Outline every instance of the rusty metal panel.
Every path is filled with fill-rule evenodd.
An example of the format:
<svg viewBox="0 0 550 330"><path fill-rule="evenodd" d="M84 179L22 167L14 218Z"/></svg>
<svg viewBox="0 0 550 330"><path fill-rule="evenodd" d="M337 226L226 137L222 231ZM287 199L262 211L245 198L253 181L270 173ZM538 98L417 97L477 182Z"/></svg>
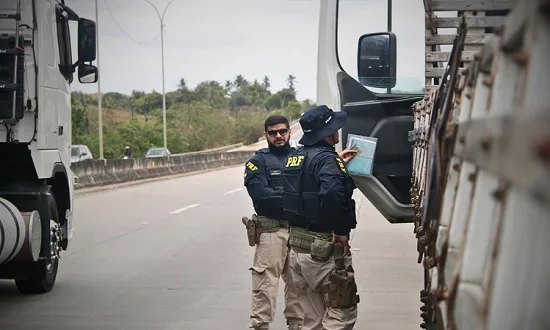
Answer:
<svg viewBox="0 0 550 330"><path fill-rule="evenodd" d="M456 35L447 35L441 34L443 35L436 35L426 38L426 45L453 45ZM487 42L490 36L489 34L481 34L477 35L466 35L465 45L482 45Z"/></svg>
<svg viewBox="0 0 550 330"><path fill-rule="evenodd" d="M429 0L432 4L432 9L435 11L471 11L504 10L510 9L515 5L516 0Z"/></svg>
<svg viewBox="0 0 550 330"><path fill-rule="evenodd" d="M466 23L469 27L476 28L495 28L499 27L505 23L505 16L486 16L484 17L466 17ZM458 28L461 22L460 17L435 17L432 22L427 21L426 25L433 24L437 28Z"/></svg>
<svg viewBox="0 0 550 330"><path fill-rule="evenodd" d="M492 282L483 308L487 311L487 320L484 329L491 330L525 329L540 330L548 329L550 322L548 315L550 307L550 259L546 252L550 250L550 241L548 237L550 229L549 209L531 198L521 190L512 188L507 195L502 217L502 224L495 234L498 238L494 257L495 261L492 265Z"/></svg>
<svg viewBox="0 0 550 330"><path fill-rule="evenodd" d="M451 53L449 52L430 52L426 54L426 62L445 62L449 61ZM461 56L461 60L464 62L469 62L473 60L474 56L477 52L472 51L470 52L463 52Z"/></svg>
<svg viewBox="0 0 550 330"><path fill-rule="evenodd" d="M429 78L442 77L443 77L444 74L446 70L446 68L431 68L427 67L425 71L425 76ZM461 72L465 70L465 68L463 68L458 71Z"/></svg>
<svg viewBox="0 0 550 330"><path fill-rule="evenodd" d="M413 105L416 114L415 130L424 134L423 142L414 146L413 199L418 210L415 225L419 253L424 255L424 265L429 275L427 288L420 293L424 303L422 316L426 323L440 317L440 328L461 330L472 329L503 330L522 329L546 330L550 322L547 311L550 306L550 260L543 251L550 251L550 103L550 0L526 0L520 2L506 20L506 26L486 42L483 48L466 69L453 76L453 70L445 71L450 81L438 89L432 88L424 100ZM437 120L424 122L421 115L428 113ZM425 210L434 205L440 207L438 212ZM453 112L448 118L438 120L447 111ZM454 46L453 53L466 56ZM441 189L432 189L434 179ZM439 171L445 175L433 176L433 171Z"/></svg>
<svg viewBox="0 0 550 330"><path fill-rule="evenodd" d="M500 29L505 21L506 12L509 11L517 0L491 0L487 1L479 0L442 1L428 0L424 0L426 29L425 40L426 49L425 52L425 71L426 93L430 93L435 87L439 85L445 71L448 59L445 59L450 55L441 52L441 46L452 45L455 40L456 34L439 34L439 28L458 28L464 17L469 28L468 34L465 40L465 46L464 50L468 52L477 51L489 40L491 35L495 32L500 33ZM459 17L437 17L437 11L456 11ZM472 61L471 55L466 55L462 64L466 64Z"/></svg>

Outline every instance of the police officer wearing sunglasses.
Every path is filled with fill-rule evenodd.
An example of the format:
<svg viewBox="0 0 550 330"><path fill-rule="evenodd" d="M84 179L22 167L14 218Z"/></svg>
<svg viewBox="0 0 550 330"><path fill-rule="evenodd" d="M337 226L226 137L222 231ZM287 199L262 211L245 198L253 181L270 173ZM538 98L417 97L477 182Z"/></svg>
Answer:
<svg viewBox="0 0 550 330"><path fill-rule="evenodd" d="M303 312L297 297L296 292L289 275L288 258L289 249L287 245L289 234L288 222L284 221L282 197L282 169L289 153L294 149L289 144L291 133L288 120L284 116L272 115L265 120L264 127L268 147L258 150L255 154L245 165L245 171L244 184L252 200L255 213L250 220L244 216L243 221L247 229L249 244L255 247L255 253L251 269L252 275L252 299L250 319L250 329L268 329L274 317L280 277L285 283L285 306L284 313L289 330L301 330L303 319Z"/></svg>
<svg viewBox="0 0 550 330"><path fill-rule="evenodd" d="M351 178L347 172L345 164L355 156L356 152L352 150L345 150L338 155L334 147L339 141L338 131L343 126L346 116L346 112L334 112L326 106L322 105L306 111L299 120L304 134L299 143L304 146L292 152L288 158L283 171L283 192L284 214L290 225L291 231L289 239L291 276L296 286L302 307L305 314L303 329L333 330L352 329L356 321L359 298L351 264L351 255L349 251L349 233L356 225L355 203L351 196L355 187Z"/></svg>

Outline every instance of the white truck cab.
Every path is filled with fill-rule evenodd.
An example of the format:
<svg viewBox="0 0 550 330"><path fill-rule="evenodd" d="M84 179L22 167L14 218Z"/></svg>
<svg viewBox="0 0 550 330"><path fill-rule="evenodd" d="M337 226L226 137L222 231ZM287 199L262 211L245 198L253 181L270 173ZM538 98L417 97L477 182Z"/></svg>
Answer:
<svg viewBox="0 0 550 330"><path fill-rule="evenodd" d="M389 222L412 222L414 213L409 192L412 173L412 148L408 139L408 132L413 130L414 117L411 105L424 97L424 82L422 74L417 79L397 74L396 69L397 55L396 34L389 32L368 31L357 39L357 79L342 66L339 39L344 35L338 30L350 23L347 17L342 17L342 9L347 6L346 13L354 13L356 21L366 20L385 15L385 8L381 6L382 12L373 12L368 1L358 1L350 2L335 0L320 0L317 81L317 104L325 104L334 110L347 112L346 122L342 130L338 150L346 145L348 133L378 138L372 176L354 176L354 182L358 188ZM423 10L422 2L418 1L418 9ZM411 23L401 22L402 29Z"/></svg>
<svg viewBox="0 0 550 330"><path fill-rule="evenodd" d="M70 168L71 124L71 84L76 70L81 83L95 83L98 78L98 69L90 63L96 58L96 30L94 22L80 17L61 0L1 0L0 8L0 228L0 278L15 279L18 290L23 294L49 292L53 287L56 279L60 251L67 249L72 230L73 192L73 176ZM74 22L78 29L78 57L72 54L70 25Z"/></svg>

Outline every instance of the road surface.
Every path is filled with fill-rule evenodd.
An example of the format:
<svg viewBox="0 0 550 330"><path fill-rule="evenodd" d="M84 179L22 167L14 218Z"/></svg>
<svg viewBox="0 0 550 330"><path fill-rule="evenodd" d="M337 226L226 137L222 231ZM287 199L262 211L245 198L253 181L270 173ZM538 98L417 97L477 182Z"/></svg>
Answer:
<svg viewBox="0 0 550 330"><path fill-rule="evenodd" d="M12 281L0 281L0 329L13 330L39 329L44 330L97 330L215 329L234 330L247 329L250 304L251 277L249 269L253 256L253 248L249 247L241 217L252 213L251 201L243 187L243 168L239 166L212 172L170 179L87 194L78 193L75 200L75 233L69 251L63 254L56 286L51 293L38 296L19 296ZM384 221L368 202L359 197L358 208L358 229L353 233L352 244L356 274L361 299L357 329L405 330L419 329L419 292L422 282L422 269L416 262L415 243L411 225L393 226ZM279 307L272 329L285 329L284 320Z"/></svg>

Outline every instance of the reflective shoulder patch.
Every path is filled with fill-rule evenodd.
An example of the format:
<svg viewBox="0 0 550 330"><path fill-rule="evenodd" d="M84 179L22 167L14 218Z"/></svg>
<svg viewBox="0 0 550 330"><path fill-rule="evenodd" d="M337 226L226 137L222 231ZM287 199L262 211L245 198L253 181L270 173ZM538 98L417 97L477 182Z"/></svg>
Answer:
<svg viewBox="0 0 550 330"><path fill-rule="evenodd" d="M337 156L336 159L338 163L340 170L344 173L346 173L346 169L345 165L341 159L341 158Z"/></svg>
<svg viewBox="0 0 550 330"><path fill-rule="evenodd" d="M249 170L254 171L258 170L258 167L254 164L252 162L248 161L246 164L246 166Z"/></svg>

